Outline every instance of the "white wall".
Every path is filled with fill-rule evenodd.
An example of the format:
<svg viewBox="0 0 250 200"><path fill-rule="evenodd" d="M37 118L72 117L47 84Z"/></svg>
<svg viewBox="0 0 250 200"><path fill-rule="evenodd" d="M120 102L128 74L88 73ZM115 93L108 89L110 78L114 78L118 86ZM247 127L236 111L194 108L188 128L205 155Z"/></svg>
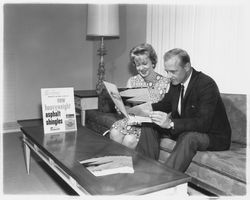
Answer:
<svg viewBox="0 0 250 200"><path fill-rule="evenodd" d="M45 5L31 5L25 4L17 5L6 4L4 7L4 122L9 122L24 119L40 118L41 114L40 105L40 89L47 87L73 87L76 89L94 89L92 81L94 71L93 64L93 41L86 41L86 19L87 5L61 5L57 4Z"/></svg>

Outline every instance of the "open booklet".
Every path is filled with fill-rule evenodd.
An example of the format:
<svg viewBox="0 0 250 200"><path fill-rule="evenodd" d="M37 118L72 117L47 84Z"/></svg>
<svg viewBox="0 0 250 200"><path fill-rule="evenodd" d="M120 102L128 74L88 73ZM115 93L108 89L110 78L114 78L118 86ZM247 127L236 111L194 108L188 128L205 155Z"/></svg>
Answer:
<svg viewBox="0 0 250 200"><path fill-rule="evenodd" d="M106 156L102 157L98 157L85 160L79 162L90 171L93 175L98 176L103 176L112 174L125 173L134 173L133 163L132 158L131 156Z"/></svg>
<svg viewBox="0 0 250 200"><path fill-rule="evenodd" d="M147 87L142 87L144 88L127 88L126 90L122 91L120 91L120 94L122 97L129 98L125 101L131 103L135 105L148 102L150 101L150 95Z"/></svg>
<svg viewBox="0 0 250 200"><path fill-rule="evenodd" d="M132 117L132 116L128 114L134 114L132 113L128 113L126 109L120 94L116 85L109 82L103 81L104 84L110 96L114 103L123 115L128 118ZM152 121L150 117L134 115L133 117L135 117L135 121L139 122L140 123L146 122L148 123L152 123Z"/></svg>

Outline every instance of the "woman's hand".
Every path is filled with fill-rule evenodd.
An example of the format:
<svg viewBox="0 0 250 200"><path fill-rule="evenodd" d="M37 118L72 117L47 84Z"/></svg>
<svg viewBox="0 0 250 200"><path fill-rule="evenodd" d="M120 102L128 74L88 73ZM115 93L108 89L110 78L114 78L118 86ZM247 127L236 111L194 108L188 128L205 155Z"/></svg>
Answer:
<svg viewBox="0 0 250 200"><path fill-rule="evenodd" d="M142 123L138 121L134 115L129 115L127 123L127 125L133 126L131 125L139 125Z"/></svg>
<svg viewBox="0 0 250 200"><path fill-rule="evenodd" d="M121 115L122 114L118 107L115 105L115 109L118 114Z"/></svg>

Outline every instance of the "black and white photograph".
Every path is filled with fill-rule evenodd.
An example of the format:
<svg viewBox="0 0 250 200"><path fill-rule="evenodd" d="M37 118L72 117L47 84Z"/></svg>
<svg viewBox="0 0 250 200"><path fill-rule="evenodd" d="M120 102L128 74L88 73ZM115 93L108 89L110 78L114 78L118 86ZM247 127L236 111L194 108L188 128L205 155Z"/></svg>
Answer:
<svg viewBox="0 0 250 200"><path fill-rule="evenodd" d="M109 0L83 1L42 0L38 1L15 1L3 0L1 4L1 46L2 56L0 68L1 84L0 126L1 186L1 195L3 199L37 198L74 199L116 198L155 199L249 199L249 148L250 78L249 74L250 20L250 3L246 0L197 0L113 1ZM118 107L106 84L113 85L120 102Z"/></svg>

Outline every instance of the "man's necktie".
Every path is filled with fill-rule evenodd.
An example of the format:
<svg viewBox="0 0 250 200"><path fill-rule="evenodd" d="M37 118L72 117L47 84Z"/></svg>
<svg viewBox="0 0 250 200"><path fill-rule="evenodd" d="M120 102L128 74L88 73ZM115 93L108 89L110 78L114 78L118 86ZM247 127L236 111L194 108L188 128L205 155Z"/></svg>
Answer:
<svg viewBox="0 0 250 200"><path fill-rule="evenodd" d="M184 113L183 112L183 104L184 90L184 86L185 85L181 84L180 98L181 103L180 101L181 110L180 108L181 112L180 114Z"/></svg>
<svg viewBox="0 0 250 200"><path fill-rule="evenodd" d="M184 89L184 85L181 84L180 94L179 98L178 107L178 111L180 115L182 114L183 102Z"/></svg>

